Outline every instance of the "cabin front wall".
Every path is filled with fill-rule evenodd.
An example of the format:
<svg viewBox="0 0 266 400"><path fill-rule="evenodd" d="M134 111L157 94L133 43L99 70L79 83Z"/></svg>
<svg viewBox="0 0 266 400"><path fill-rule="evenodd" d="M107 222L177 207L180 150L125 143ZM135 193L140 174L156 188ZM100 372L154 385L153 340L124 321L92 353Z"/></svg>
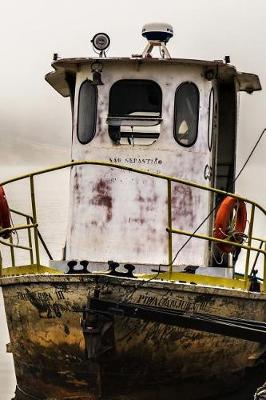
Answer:
<svg viewBox="0 0 266 400"><path fill-rule="evenodd" d="M209 95L212 83L203 78L203 68L199 66L157 64L133 63L104 63L102 77L103 85L98 85L97 123L95 136L91 142L85 145L81 144L77 137L77 120L79 87L86 79L93 80L90 65L83 66L77 76L74 107L72 160L102 161L155 172L193 181L203 185L209 185L210 177L211 153L208 147L208 123ZM85 259L104 262L109 260L145 264L168 263L167 204L167 181L116 169L89 165L74 167L71 173L71 190L70 221L67 242L67 259ZM156 81L162 90L162 119L159 138L152 145L115 145L110 138L106 121L108 114L110 88L117 81L122 79L144 79ZM198 88L200 96L200 103L197 142L190 147L180 146L173 137L174 119L174 101L176 89L184 82L193 82ZM172 184L172 207L173 227L192 232L209 213L210 196L208 192L178 184ZM175 264L208 265L208 242L192 239L179 255ZM173 238L173 255L188 238L176 234ZM209 233L207 224L199 231Z"/></svg>

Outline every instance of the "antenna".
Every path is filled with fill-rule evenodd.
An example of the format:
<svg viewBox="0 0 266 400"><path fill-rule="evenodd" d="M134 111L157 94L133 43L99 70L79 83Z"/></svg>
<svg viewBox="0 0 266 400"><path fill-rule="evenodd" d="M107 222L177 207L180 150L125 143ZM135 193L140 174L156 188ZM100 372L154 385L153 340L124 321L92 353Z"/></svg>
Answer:
<svg viewBox="0 0 266 400"><path fill-rule="evenodd" d="M143 52L142 56L143 58L148 57L152 57L151 53L154 47L158 47L162 58L171 58L168 50L166 44L173 36L173 28L170 24L164 23L148 23L143 26L142 32L142 36L148 40L148 43Z"/></svg>

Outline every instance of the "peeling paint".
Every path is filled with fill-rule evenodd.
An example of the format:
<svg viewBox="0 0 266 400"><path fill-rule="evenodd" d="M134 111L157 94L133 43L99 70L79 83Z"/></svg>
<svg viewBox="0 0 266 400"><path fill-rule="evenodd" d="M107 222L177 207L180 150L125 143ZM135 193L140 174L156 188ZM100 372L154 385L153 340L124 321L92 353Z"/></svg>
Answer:
<svg viewBox="0 0 266 400"><path fill-rule="evenodd" d="M187 230L192 229L195 218L195 214L197 211L194 206L192 194L192 188L188 186L178 184L174 184L173 189L172 198L173 221L176 225L175 226L183 228Z"/></svg>
<svg viewBox="0 0 266 400"><path fill-rule="evenodd" d="M112 190L111 186L108 181L103 180L105 179L100 179L93 187L93 198L89 201L89 205L90 204L98 206L102 206L106 208L106 222L110 222L112 218L112 213L113 201L111 192Z"/></svg>

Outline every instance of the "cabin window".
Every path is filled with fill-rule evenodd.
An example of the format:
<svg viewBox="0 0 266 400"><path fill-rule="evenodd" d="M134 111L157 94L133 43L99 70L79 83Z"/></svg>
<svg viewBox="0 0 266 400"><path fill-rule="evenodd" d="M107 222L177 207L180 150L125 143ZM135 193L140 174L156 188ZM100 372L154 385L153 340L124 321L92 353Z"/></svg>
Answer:
<svg viewBox="0 0 266 400"><path fill-rule="evenodd" d="M197 87L194 83L190 82L184 82L177 88L175 96L174 123L174 137L178 144L186 147L190 147L196 142L198 131L199 107L199 91Z"/></svg>
<svg viewBox="0 0 266 400"><path fill-rule="evenodd" d="M82 144L86 144L90 142L93 138L95 134L96 128L97 103L97 86L90 81L86 79L81 85L79 92L78 110L77 133L78 139Z"/></svg>
<svg viewBox="0 0 266 400"><path fill-rule="evenodd" d="M213 134L214 116L214 92L213 88L212 88L209 95L209 104L208 123L208 146L210 152L212 149Z"/></svg>
<svg viewBox="0 0 266 400"><path fill-rule="evenodd" d="M160 136L160 125L162 120L161 116L162 106L162 94L160 86L155 81L148 80L125 79L114 83L110 90L109 105L109 114L107 119L109 134L113 142L117 144L152 144Z"/></svg>

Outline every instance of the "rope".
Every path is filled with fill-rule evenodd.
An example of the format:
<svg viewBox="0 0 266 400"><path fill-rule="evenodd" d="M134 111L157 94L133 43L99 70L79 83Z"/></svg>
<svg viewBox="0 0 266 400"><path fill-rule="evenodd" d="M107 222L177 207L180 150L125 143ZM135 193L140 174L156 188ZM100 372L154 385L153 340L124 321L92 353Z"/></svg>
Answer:
<svg viewBox="0 0 266 400"><path fill-rule="evenodd" d="M238 173L233 182L235 182L239 177L243 171L250 159L258 145L263 136L266 131L266 128L264 128L259 137L252 150L249 155L247 159Z"/></svg>

